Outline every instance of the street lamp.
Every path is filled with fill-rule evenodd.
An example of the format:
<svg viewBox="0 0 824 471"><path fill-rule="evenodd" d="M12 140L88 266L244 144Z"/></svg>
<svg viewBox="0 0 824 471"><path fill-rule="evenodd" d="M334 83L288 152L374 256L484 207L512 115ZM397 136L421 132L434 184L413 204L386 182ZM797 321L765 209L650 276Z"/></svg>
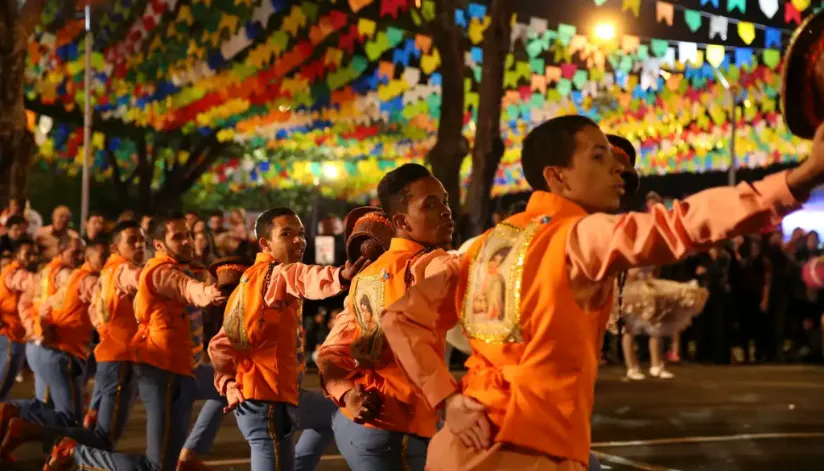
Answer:
<svg viewBox="0 0 824 471"><path fill-rule="evenodd" d="M735 115L737 106L738 95L735 87L731 85L719 68L716 68L715 71L721 85L730 93L731 103L731 119L730 152L730 165L728 173L728 182L730 186L735 186L736 182L736 164L735 144L736 128L737 124Z"/></svg>
<svg viewBox="0 0 824 471"><path fill-rule="evenodd" d="M615 26L611 23L604 22L598 24L595 28L594 33L597 39L604 41L608 41L612 40L615 36Z"/></svg>

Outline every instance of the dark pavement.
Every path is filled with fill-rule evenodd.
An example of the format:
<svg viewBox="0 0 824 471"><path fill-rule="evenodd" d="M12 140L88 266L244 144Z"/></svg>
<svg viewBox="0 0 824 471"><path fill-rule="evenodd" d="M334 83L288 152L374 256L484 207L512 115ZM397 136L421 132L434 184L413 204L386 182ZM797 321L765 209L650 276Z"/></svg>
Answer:
<svg viewBox="0 0 824 471"><path fill-rule="evenodd" d="M628 382L623 379L623 370L615 367L604 369L597 387L595 413L593 417L593 449L598 453L604 470L635 470L664 471L668 470L759 471L824 471L824 368L801 366L751 366L735 367L675 366L670 369L677 375L673 381L651 380ZM210 456L206 457L213 470L249 471L247 445L238 431L232 418L226 417ZM141 452L144 446L145 414L141 405L136 404L119 451ZM36 445L28 445L17 452L18 465L0 464L2 470L40 470L42 465ZM349 469L332 446L328 451L317 471L341 471ZM32 389L31 383L22 383L15 388L13 397L27 397ZM317 377L311 376L306 379L310 388L317 388Z"/></svg>

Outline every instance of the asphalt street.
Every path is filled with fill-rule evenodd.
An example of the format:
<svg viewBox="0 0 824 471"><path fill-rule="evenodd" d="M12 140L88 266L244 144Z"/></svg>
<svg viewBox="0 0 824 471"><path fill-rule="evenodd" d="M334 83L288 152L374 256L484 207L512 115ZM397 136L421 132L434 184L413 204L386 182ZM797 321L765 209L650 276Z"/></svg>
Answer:
<svg viewBox="0 0 824 471"><path fill-rule="evenodd" d="M629 382L623 378L623 370L616 367L604 368L596 388L596 403L593 418L593 449L600 458L603 470L685 471L690 470L737 471L824 471L824 368L808 366L744 366L738 367L674 366L675 379ZM245 471L250 469L248 447L231 416L226 416L210 455L204 458L212 469L224 471ZM145 414L139 402L133 409L125 435L119 446L119 451L140 453L145 447ZM42 470L42 456L37 446L28 444L17 452L18 464L0 464L2 470ZM334 447L330 445L317 471L341 471L349 469ZM31 381L15 386L12 397L21 398L30 396L32 389ZM306 383L309 388L317 388L317 377L309 376Z"/></svg>

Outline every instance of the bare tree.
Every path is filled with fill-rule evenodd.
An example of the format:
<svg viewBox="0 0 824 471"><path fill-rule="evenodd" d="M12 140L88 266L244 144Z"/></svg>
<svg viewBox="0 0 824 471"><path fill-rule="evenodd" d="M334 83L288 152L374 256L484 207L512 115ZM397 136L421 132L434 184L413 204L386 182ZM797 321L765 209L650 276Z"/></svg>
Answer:
<svg viewBox="0 0 824 471"><path fill-rule="evenodd" d="M464 105L464 50L462 46L461 32L455 22L455 11L458 6L458 0L441 0L436 3L437 15L431 26L434 43L442 57L440 69L442 80L441 113L435 146L430 151L427 157L434 174L443 184L449 195L450 207L454 215L460 215L460 166L468 151L468 141L462 134Z"/></svg>
<svg viewBox="0 0 824 471"><path fill-rule="evenodd" d="M23 86L28 40L40 20L45 0L28 0L19 10L17 0L0 0L0 204L5 205L10 197L25 198L27 193L28 167L35 149L33 136L26 128L26 116L23 101Z"/></svg>
<svg viewBox="0 0 824 471"><path fill-rule="evenodd" d="M492 0L490 7L490 25L485 33L482 46L483 54L482 76L479 92L479 104L476 129L475 143L472 155L471 179L467 194L467 211L469 218L469 234L474 235L481 233L485 228L489 217L491 189L498 166L505 150L500 131L501 106L503 95L503 82L506 56L510 47L510 22L515 3L510 0Z"/></svg>

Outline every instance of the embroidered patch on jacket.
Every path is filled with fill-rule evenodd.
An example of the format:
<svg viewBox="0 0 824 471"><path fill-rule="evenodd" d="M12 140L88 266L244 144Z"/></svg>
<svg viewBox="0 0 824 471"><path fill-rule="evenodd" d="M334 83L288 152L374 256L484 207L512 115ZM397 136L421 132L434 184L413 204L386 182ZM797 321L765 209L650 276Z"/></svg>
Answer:
<svg viewBox="0 0 824 471"><path fill-rule="evenodd" d="M361 335L352 345L352 354L354 359L364 366L377 364L381 356L384 340L384 336L380 323L380 314L384 309L384 293L386 277L379 275L357 277L351 291L354 295L352 300L355 316L360 329Z"/></svg>
<svg viewBox="0 0 824 471"><path fill-rule="evenodd" d="M469 338L490 343L515 343L523 341L520 324L521 313L520 308L523 268L527 250L539 226L540 221L534 221L525 228L500 223L487 238L471 263L468 283L461 311L461 322Z"/></svg>
<svg viewBox="0 0 824 471"><path fill-rule="evenodd" d="M244 275L239 284L237 295L231 299L231 304L226 307L223 327L227 337L234 347L247 348L251 347L251 343L248 337L245 324L245 302L246 290L250 279Z"/></svg>

